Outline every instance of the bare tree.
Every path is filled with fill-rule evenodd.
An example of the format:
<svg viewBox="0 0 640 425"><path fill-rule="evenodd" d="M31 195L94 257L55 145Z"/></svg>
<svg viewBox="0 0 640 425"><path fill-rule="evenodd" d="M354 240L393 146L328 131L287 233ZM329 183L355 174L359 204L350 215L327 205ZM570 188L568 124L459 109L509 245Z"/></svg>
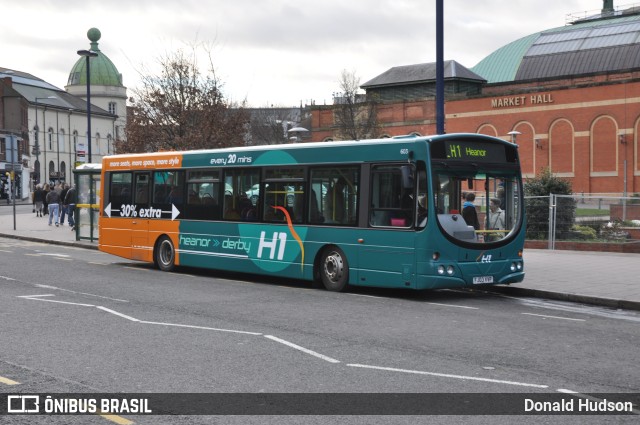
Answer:
<svg viewBox="0 0 640 425"><path fill-rule="evenodd" d="M216 77L210 50L205 49L209 59L209 69L206 75L201 75L196 58L197 48L193 46L190 56L181 49L157 60L161 67L160 76L143 75L141 87L133 90L135 101L128 118L127 129L127 141L117 145L118 153L129 152L150 152L162 150L179 150L226 147L245 144L243 138L248 117L244 109L244 102L240 105L234 105L225 98L221 90L222 82Z"/></svg>
<svg viewBox="0 0 640 425"><path fill-rule="evenodd" d="M367 99L365 95L360 92L360 79L354 71L342 70L341 77L339 82L340 88L340 92L334 99L334 121L337 128L337 134L339 138L346 139L359 140L374 137L377 128L376 105L374 99Z"/></svg>

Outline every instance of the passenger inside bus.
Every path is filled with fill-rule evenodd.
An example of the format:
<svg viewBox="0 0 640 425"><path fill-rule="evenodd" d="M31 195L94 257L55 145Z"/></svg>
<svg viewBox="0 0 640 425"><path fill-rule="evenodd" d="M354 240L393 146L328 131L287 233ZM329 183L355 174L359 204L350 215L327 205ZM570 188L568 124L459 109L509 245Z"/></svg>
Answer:
<svg viewBox="0 0 640 425"><path fill-rule="evenodd" d="M465 197L465 201L463 205L462 215L465 221L469 226L473 226L475 230L480 230L480 225L476 209L474 204L475 198L475 194L472 192L468 192Z"/></svg>

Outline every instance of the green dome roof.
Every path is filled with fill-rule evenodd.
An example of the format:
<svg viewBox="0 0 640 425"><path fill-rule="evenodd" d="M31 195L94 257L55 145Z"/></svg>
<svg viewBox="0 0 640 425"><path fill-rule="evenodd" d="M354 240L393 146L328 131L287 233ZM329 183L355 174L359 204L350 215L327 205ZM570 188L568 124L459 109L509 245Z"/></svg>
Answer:
<svg viewBox="0 0 640 425"><path fill-rule="evenodd" d="M483 77L490 83L497 83L561 77L617 71L640 68L640 15L637 9L610 14L604 14L577 21L572 24L535 33L512 42L491 53L470 70Z"/></svg>
<svg viewBox="0 0 640 425"><path fill-rule="evenodd" d="M122 76L113 63L105 54L101 52L98 46L98 41L102 35L97 28L92 28L86 33L91 42L90 46L90 50L98 53L98 57L90 57L90 79L91 85L114 86L122 87ZM79 85L86 86L86 57L79 57L69 74L68 85Z"/></svg>

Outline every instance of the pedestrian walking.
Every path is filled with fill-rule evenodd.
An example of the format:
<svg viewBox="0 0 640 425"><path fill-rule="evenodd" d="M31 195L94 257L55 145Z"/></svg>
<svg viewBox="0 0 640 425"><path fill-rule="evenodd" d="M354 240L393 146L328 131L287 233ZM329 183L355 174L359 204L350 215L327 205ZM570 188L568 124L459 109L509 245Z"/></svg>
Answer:
<svg viewBox="0 0 640 425"><path fill-rule="evenodd" d="M69 225L71 228L71 230L75 230L75 219L74 215L76 204L76 190L74 186L71 186L68 190L66 194L64 202L67 206L68 220Z"/></svg>
<svg viewBox="0 0 640 425"><path fill-rule="evenodd" d="M43 214L46 215L48 214L48 205L47 196L48 194L51 190L49 183L45 183L43 187L44 195L43 210Z"/></svg>
<svg viewBox="0 0 640 425"><path fill-rule="evenodd" d="M42 217L43 215L43 206L45 199L45 193L41 186L37 185L33 195L36 215L38 217Z"/></svg>
<svg viewBox="0 0 640 425"><path fill-rule="evenodd" d="M60 210L60 219L59 221L60 225L64 225L65 217L67 213L67 204L65 203L65 199L69 189L69 185L65 183L61 184L62 189L60 193L60 199L61 203Z"/></svg>
<svg viewBox="0 0 640 425"><path fill-rule="evenodd" d="M57 190L52 190L47 194L46 199L48 203L49 212L49 216L48 225L51 226L54 220L57 228L59 225L59 214L60 194Z"/></svg>

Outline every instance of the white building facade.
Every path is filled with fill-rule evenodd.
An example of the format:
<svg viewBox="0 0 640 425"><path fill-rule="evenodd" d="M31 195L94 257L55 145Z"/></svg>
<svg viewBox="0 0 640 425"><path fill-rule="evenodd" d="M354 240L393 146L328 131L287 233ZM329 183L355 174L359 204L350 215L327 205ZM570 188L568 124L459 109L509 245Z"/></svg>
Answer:
<svg viewBox="0 0 640 425"><path fill-rule="evenodd" d="M83 163L90 162L99 163L104 155L114 154L114 142L125 139L126 111L126 88L122 83L122 76L110 60L97 48L101 33L93 27L86 33L91 43L90 50L98 54L90 58L91 136L87 135L88 126L86 57L79 57L71 70L67 86L63 90L25 72L0 68L0 79L27 102L26 111L9 111L5 103L1 116L23 115L22 124L12 124L12 128L4 130L18 136L21 147L18 165L7 163L9 155L0 156L0 171L19 168L16 172L17 198L27 199L35 184L67 182L72 183L72 170Z"/></svg>

